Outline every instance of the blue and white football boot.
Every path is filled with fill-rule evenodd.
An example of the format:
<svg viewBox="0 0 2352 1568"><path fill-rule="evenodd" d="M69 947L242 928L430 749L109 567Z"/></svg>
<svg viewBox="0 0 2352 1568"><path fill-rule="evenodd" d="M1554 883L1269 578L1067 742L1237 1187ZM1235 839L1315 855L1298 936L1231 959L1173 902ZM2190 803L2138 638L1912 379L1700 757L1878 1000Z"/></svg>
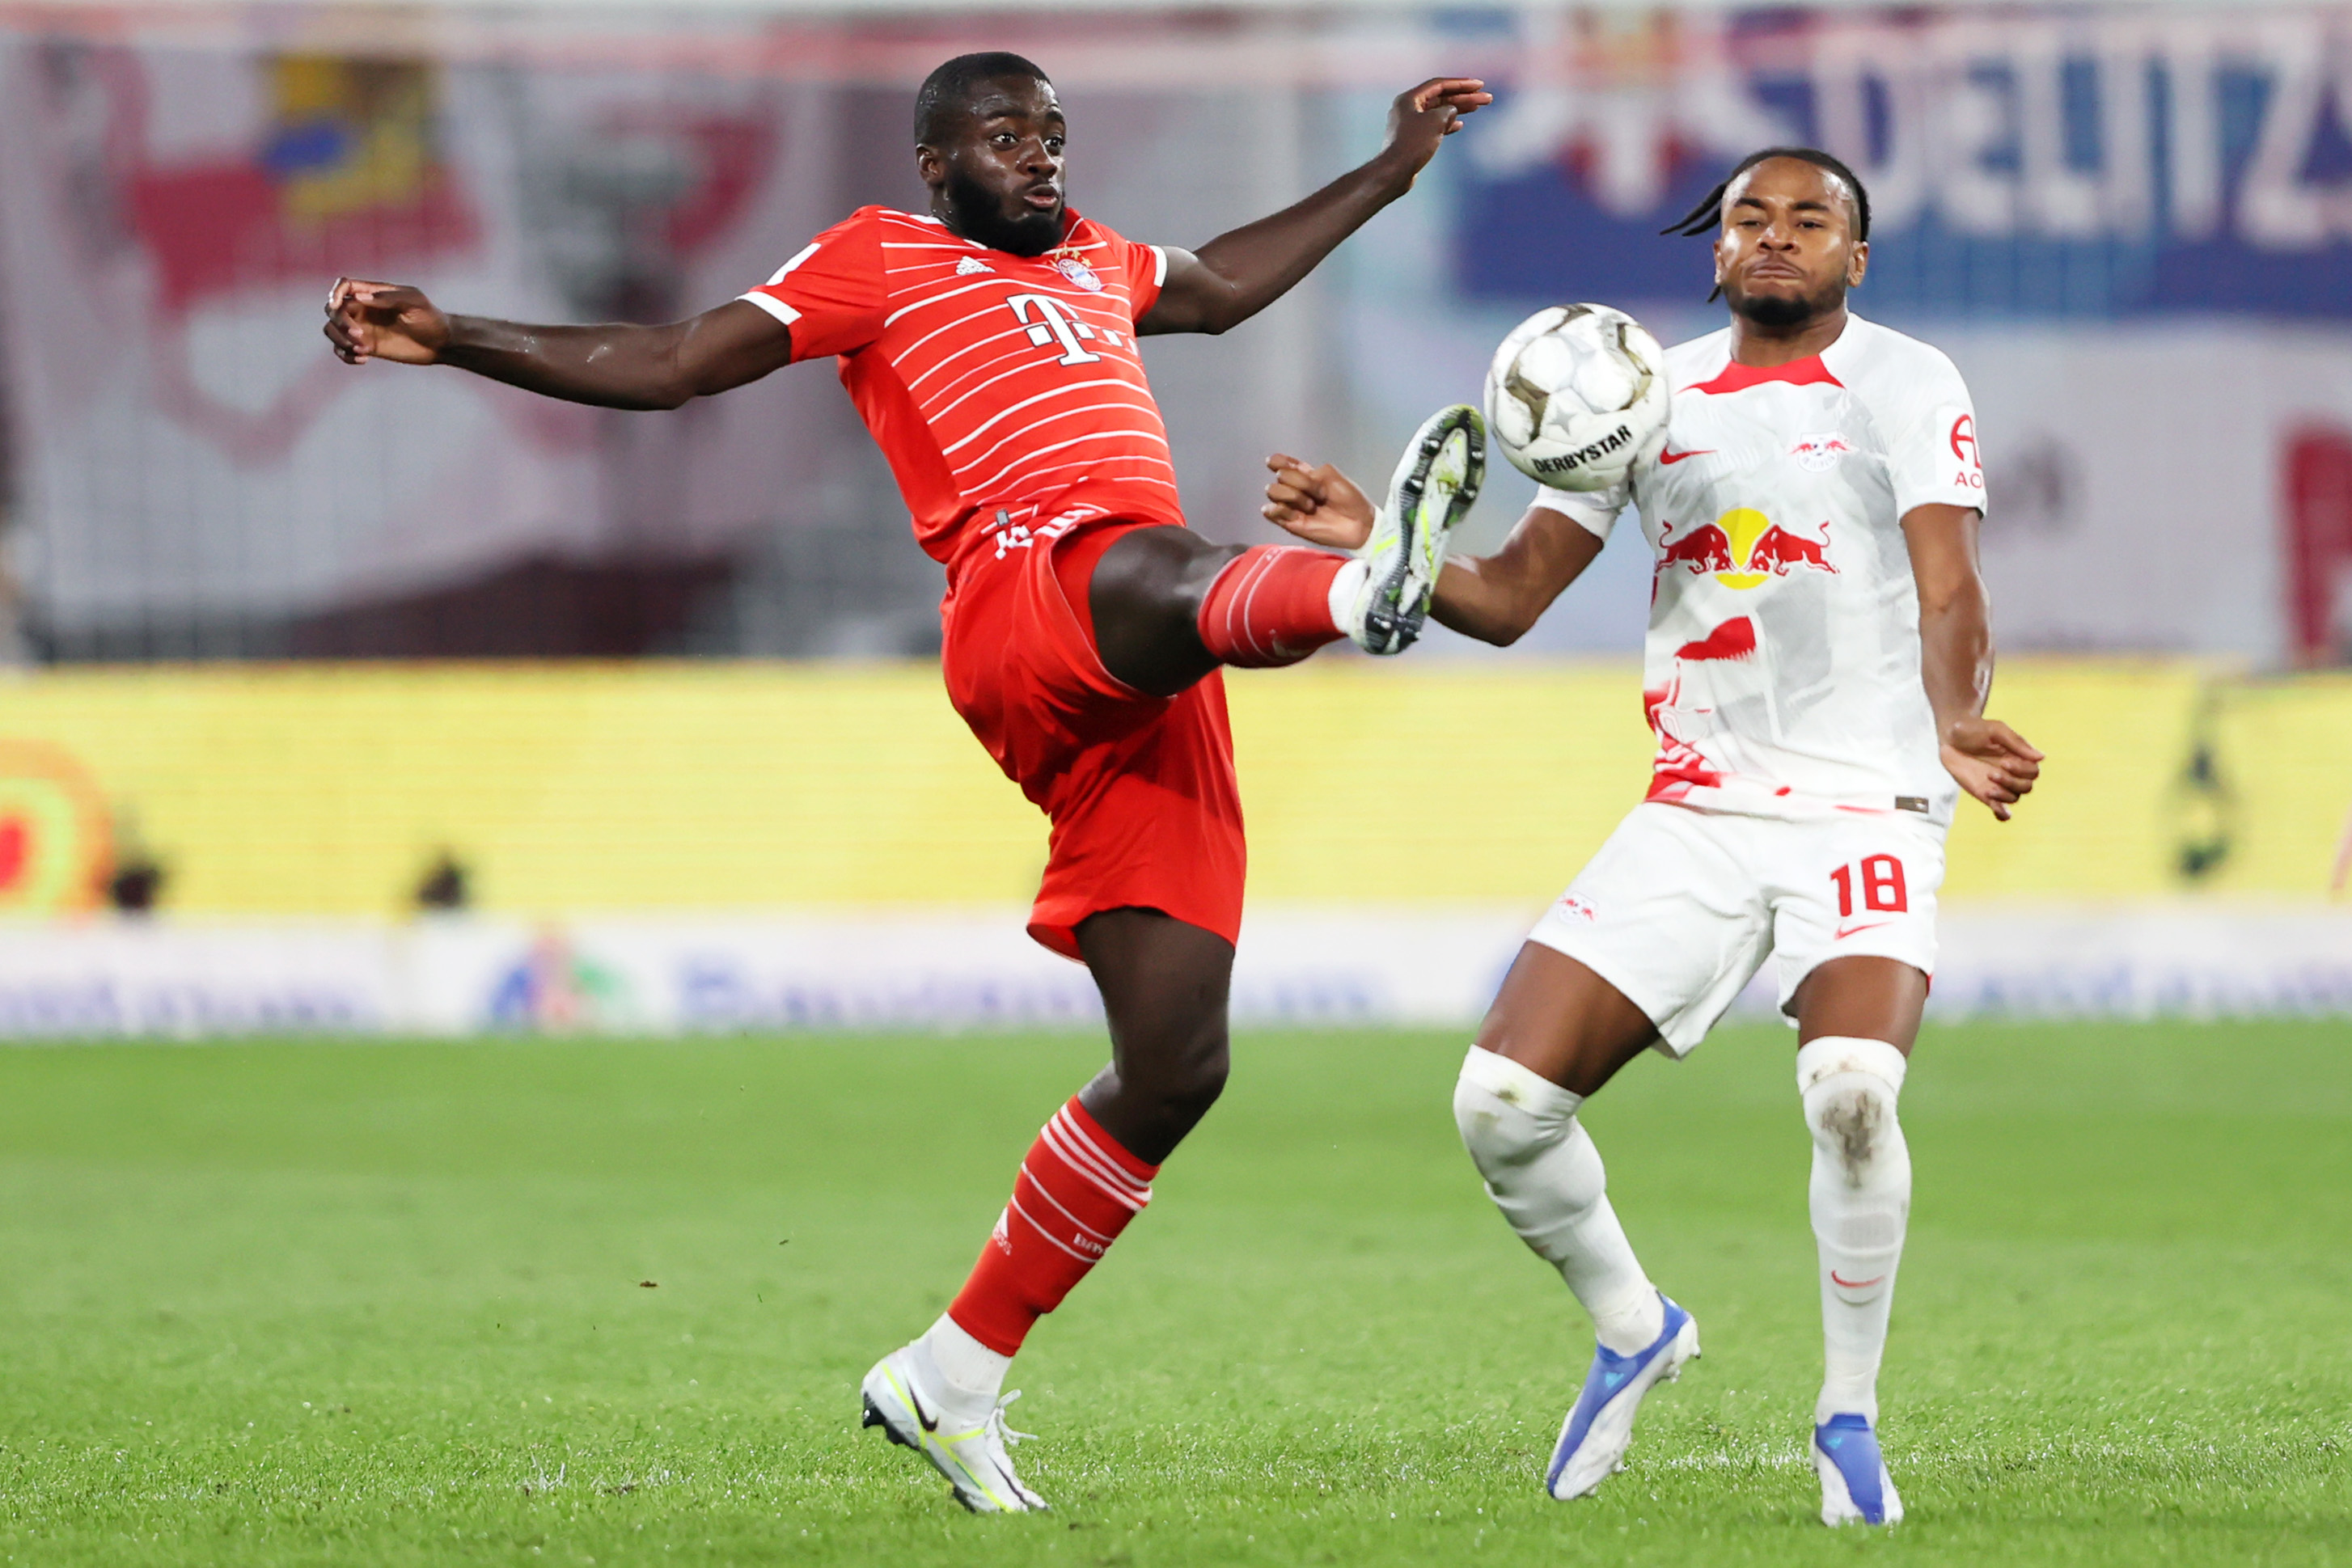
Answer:
<svg viewBox="0 0 2352 1568"><path fill-rule="evenodd" d="M1858 1413L1835 1414L1815 1428L1811 1454L1822 1485L1822 1522L1833 1527L1853 1522L1892 1525L1903 1521L1903 1506L1885 1464L1874 1427L1867 1417Z"/></svg>
<svg viewBox="0 0 2352 1568"><path fill-rule="evenodd" d="M1695 1317L1661 1292L1664 1323L1657 1338L1642 1351L1622 1355L1599 1345L1578 1400L1569 1413L1546 1473L1546 1488L1553 1498L1566 1500L1592 1492L1607 1477L1620 1469L1630 1443L1634 1416L1644 1396L1658 1383L1676 1380L1684 1364L1701 1354Z"/></svg>

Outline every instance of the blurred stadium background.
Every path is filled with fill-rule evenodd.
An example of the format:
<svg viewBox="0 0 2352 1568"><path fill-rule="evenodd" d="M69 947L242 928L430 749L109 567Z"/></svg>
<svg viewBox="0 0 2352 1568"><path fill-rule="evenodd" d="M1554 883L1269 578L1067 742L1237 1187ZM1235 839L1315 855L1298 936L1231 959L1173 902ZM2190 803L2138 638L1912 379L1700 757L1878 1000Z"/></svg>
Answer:
<svg viewBox="0 0 2352 1568"><path fill-rule="evenodd" d="M1594 297L1633 308L1669 341L1711 326L1703 246L1655 234L1751 146L1812 140L1864 172L1878 214L1862 312L1947 347L1973 384L1991 488L1984 549L2005 658L1995 708L2052 753L2044 787L2009 827L1967 813L1956 831L1937 1008L1947 1015L2352 1013L2352 919L2330 901L2352 840L2352 7L1673 9L1110 6L1051 14L614 6L38 5L0 4L0 1035L1032 1022L1088 1017L1086 977L1021 937L1045 831L948 710L932 662L938 578L834 379L811 366L675 414L616 414L545 402L458 374L337 366L317 333L323 292L338 272L416 281L453 308L531 319L667 318L737 293L857 203L913 204L908 97L929 67L963 47L1016 47L1055 74L1073 115L1074 204L1140 238L1192 245L1282 204L1371 151L1392 93L1435 71L1485 74L1501 96L1396 206L1288 299L1224 340L1156 340L1149 352L1197 528L1254 539L1260 458L1275 444L1377 473L1430 405L1474 395L1493 343L1538 304ZM1255 862L1236 1008L1254 1020L1456 1022L1474 1019L1525 927L1640 791L1648 756L1635 669L1649 575L1638 532L1622 529L1595 570L1507 653L1440 636L1396 665L1342 657L1232 681ZM1409 901L1376 856L1400 789L1446 802ZM1528 492L1513 477L1484 502L1472 547L1500 537ZM1402 707L1417 743L1399 758L1373 720ZM1378 960L1402 931L1427 957L1410 975Z"/></svg>

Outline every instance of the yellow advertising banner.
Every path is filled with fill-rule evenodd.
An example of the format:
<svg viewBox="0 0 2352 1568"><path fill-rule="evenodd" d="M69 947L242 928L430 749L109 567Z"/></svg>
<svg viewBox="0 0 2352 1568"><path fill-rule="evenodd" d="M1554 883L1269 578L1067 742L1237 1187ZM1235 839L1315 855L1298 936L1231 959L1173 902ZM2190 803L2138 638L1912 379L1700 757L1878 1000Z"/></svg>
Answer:
<svg viewBox="0 0 2352 1568"><path fill-rule="evenodd" d="M119 858L148 855L163 869L163 906L193 913L393 915L446 853L463 868L481 908L519 913L825 904L1000 904L1027 897L1044 858L1045 824L949 710L935 667L642 663L607 665L328 665L78 668L32 674L0 684L0 914L84 906ZM1643 793L1650 747L1633 664L1383 665L1327 658L1303 668L1229 676L1252 848L1252 898L1292 903L1547 900ZM2003 668L1993 708L2051 754L2043 786L2006 826L1966 801L1952 840L1949 898L2126 898L2198 891L2322 898L2352 799L2352 676L2242 681L2187 662L2017 660Z"/></svg>

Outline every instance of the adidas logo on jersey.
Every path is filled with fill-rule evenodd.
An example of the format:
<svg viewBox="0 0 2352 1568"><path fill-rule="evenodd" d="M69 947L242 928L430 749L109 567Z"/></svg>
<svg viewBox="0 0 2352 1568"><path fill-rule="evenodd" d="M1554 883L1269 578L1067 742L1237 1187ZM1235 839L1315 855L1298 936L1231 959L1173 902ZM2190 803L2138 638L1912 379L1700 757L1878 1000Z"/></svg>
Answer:
<svg viewBox="0 0 2352 1568"><path fill-rule="evenodd" d="M992 273L993 269L975 256L966 256L960 260L955 270L957 276L961 277Z"/></svg>

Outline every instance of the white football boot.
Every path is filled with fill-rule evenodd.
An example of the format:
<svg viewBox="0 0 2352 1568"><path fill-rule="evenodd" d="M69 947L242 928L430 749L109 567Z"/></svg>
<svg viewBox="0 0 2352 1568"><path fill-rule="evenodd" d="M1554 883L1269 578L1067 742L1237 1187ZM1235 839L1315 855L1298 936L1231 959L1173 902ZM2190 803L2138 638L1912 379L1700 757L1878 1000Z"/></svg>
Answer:
<svg viewBox="0 0 2352 1568"><path fill-rule="evenodd" d="M1370 536L1356 554L1366 564L1365 579L1344 621L1343 630L1366 653L1381 655L1402 653L1418 639L1445 554L1447 536L1468 512L1482 485L1485 462L1485 423L1479 411L1466 404L1444 408L1425 421L1407 448L1391 480L1387 505L1376 517Z"/></svg>
<svg viewBox="0 0 2352 1568"><path fill-rule="evenodd" d="M1822 1522L1834 1528L1850 1523L1895 1525L1904 1519L1903 1505L1885 1466L1872 1421L1861 1413L1835 1414L1816 1427L1810 1453L1822 1486Z"/></svg>
<svg viewBox="0 0 2352 1568"><path fill-rule="evenodd" d="M1556 1500L1566 1500L1591 1493L1621 1467L1630 1443L1635 1415L1643 1397L1656 1384L1677 1380L1684 1364L1701 1355L1695 1317L1661 1292L1664 1321L1660 1333L1649 1346L1630 1354L1619 1354L1599 1344L1579 1398L1568 1415L1545 1475L1546 1489Z"/></svg>
<svg viewBox="0 0 2352 1568"><path fill-rule="evenodd" d="M1013 1430L1004 1419L1004 1408L1020 1396L1018 1390L1002 1396L975 1419L965 1402L951 1399L919 1341L890 1354L867 1373L863 1384L863 1427L881 1427L892 1443L917 1450L950 1482L956 1500L975 1513L1045 1511L1049 1505L1018 1479L1006 1448L1033 1436Z"/></svg>

